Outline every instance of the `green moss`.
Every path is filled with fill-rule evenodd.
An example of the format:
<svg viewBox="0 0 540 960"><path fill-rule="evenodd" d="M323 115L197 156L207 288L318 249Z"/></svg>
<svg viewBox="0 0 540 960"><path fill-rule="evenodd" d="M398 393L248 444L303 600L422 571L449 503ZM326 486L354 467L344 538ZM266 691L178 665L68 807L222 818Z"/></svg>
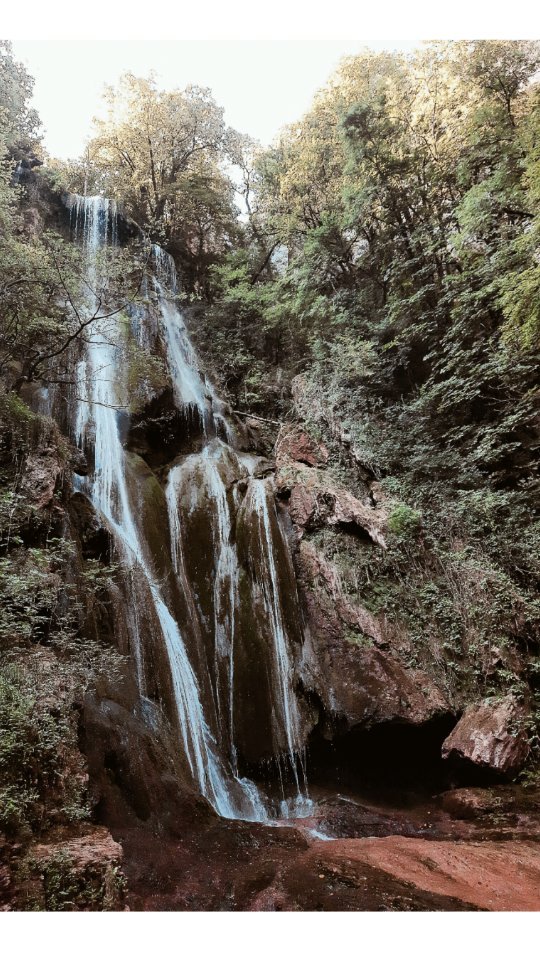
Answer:
<svg viewBox="0 0 540 960"><path fill-rule="evenodd" d="M136 520L142 529L144 539L150 548L152 563L160 577L169 576L171 571L167 504L163 489L154 473L142 458L131 452L126 452L126 468L127 482L132 501L138 505Z"/></svg>
<svg viewBox="0 0 540 960"><path fill-rule="evenodd" d="M0 393L0 420L7 420L24 424L28 424L34 422L39 419L37 415L33 413L24 401L16 394L11 391L6 393Z"/></svg>

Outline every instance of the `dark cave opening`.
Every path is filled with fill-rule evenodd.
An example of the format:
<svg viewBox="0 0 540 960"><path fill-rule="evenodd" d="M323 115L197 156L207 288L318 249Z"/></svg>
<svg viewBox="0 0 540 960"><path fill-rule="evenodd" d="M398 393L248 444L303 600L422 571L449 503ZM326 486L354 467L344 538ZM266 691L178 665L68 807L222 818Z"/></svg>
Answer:
<svg viewBox="0 0 540 960"><path fill-rule="evenodd" d="M328 733L319 726L314 730L308 743L307 756L307 775L309 784L338 792L346 790L391 800L404 800L408 797L425 796L460 787L485 786L502 781L501 777L465 761L445 760L441 754L442 744L456 723L455 715L448 713L419 725L394 722L385 722L367 729L358 727L328 738Z"/></svg>

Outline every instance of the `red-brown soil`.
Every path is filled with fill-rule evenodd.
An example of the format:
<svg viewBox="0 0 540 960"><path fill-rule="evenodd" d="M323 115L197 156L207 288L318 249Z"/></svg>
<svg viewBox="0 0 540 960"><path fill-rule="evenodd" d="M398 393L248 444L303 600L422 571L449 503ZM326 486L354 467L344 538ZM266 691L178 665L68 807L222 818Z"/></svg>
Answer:
<svg viewBox="0 0 540 960"><path fill-rule="evenodd" d="M455 817L447 811L453 798L448 795L406 810L366 804L347 798L320 799L312 818L277 827L217 820L192 822L180 839L158 838L136 827L113 832L124 848L124 868L128 882L128 903L130 910L357 911L452 911L459 910L518 911L540 909L540 836L536 804L508 795L483 803L497 812L471 818L462 790L458 799L467 816ZM331 832L334 839L319 840L312 831ZM471 791L471 805L479 807L479 790Z"/></svg>

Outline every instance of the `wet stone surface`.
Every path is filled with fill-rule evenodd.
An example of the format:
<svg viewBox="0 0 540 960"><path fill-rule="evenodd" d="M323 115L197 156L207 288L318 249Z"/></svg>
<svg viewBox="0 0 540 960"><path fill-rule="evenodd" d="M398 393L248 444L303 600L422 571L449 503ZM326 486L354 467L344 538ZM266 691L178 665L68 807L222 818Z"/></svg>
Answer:
<svg viewBox="0 0 540 960"><path fill-rule="evenodd" d="M115 835L124 848L124 868L128 881L128 904L136 910L286 911L405 911L540 910L540 835L536 793L503 788L486 791L485 805L500 812L479 814L472 822L449 813L450 793L396 807L361 797L318 795L312 816L275 827L214 819L206 822L192 820L174 841L155 837L135 827ZM479 790L471 790L471 803L478 804ZM460 790L462 808L467 790Z"/></svg>

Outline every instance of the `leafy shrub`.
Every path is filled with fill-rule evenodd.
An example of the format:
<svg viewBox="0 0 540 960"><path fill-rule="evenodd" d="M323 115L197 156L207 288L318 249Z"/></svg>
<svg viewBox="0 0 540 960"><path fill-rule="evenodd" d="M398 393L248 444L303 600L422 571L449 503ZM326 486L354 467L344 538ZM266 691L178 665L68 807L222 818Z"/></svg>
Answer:
<svg viewBox="0 0 540 960"><path fill-rule="evenodd" d="M388 528L393 535L406 539L415 537L421 528L422 518L420 512L403 503L399 503L393 509L388 520Z"/></svg>
<svg viewBox="0 0 540 960"><path fill-rule="evenodd" d="M86 798L86 778L83 758L78 749L77 715L73 708L73 699L77 691L76 680L65 667L58 669L54 661L48 660L39 667L32 663L19 667L11 666L0 671L0 828L11 834L38 832L50 824L51 809L65 822L75 822L89 817L89 810Z"/></svg>

